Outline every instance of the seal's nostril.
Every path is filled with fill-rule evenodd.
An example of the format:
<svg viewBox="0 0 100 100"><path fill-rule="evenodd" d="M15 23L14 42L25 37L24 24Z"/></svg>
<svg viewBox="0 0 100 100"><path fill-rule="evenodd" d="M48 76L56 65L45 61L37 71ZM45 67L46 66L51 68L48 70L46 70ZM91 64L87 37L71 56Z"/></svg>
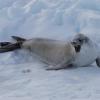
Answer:
<svg viewBox="0 0 100 100"><path fill-rule="evenodd" d="M77 46L78 45L82 44L78 41L73 41L72 44Z"/></svg>
<svg viewBox="0 0 100 100"><path fill-rule="evenodd" d="M75 45L78 43L74 41L73 40L72 44Z"/></svg>

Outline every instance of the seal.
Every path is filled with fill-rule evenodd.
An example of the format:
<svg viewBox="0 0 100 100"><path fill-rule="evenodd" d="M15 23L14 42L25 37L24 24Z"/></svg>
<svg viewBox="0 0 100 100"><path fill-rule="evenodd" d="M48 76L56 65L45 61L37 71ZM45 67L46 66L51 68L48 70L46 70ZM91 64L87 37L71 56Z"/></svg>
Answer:
<svg viewBox="0 0 100 100"><path fill-rule="evenodd" d="M11 37L15 40L16 40L16 43L5 42L1 42L0 45L0 53L11 51L13 51L19 49L25 49L31 52L36 54L42 58L42 61L48 64L48 70L56 70L60 69L69 68L74 66L75 67L81 67L88 66L94 62L96 61L97 66L99 66L100 68L100 55L99 48L98 44L97 44L88 37L86 35L82 34L78 34L72 39L73 40L69 42L57 40L47 39L41 38L25 39L20 37L14 36Z"/></svg>
<svg viewBox="0 0 100 100"><path fill-rule="evenodd" d="M41 38L40 38L24 39L20 37L14 36L11 37L18 42L14 43L6 42L2 42L1 41L0 46L1 44L0 53L8 52L9 51L13 51L19 49L25 49L31 52L32 53L34 53L38 55L42 60L44 62L49 65L47 69L49 70L51 70L49 69L54 70L62 69L70 66L68 65L71 65L71 63L74 59L76 54L80 51L81 46L76 43L78 42L74 43L64 41L56 40ZM68 66L66 66L67 63Z"/></svg>

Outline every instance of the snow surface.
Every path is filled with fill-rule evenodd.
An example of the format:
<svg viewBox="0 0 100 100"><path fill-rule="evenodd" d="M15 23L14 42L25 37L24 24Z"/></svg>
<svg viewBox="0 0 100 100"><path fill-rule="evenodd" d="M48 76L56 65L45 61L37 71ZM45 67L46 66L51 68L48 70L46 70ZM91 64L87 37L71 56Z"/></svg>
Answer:
<svg viewBox="0 0 100 100"><path fill-rule="evenodd" d="M15 35L21 36L26 38L39 37L46 37L54 39L62 40L66 40L69 39L77 33L79 32L83 33L87 35L98 43L100 43L100 0L0 0L0 41L8 41L6 40L12 41L10 37L10 36ZM45 68L46 66L42 63L37 60L28 53L22 50L18 50L20 51L11 52L3 54L0 54L0 100L100 100L100 69L94 64L88 67L84 67L73 69L68 70L50 71L46 71Z"/></svg>

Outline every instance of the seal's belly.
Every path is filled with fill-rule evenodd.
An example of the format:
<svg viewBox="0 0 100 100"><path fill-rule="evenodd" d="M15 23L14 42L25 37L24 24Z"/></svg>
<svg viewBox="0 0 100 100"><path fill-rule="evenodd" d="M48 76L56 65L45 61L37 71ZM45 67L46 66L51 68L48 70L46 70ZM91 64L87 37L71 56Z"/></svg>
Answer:
<svg viewBox="0 0 100 100"><path fill-rule="evenodd" d="M91 47L91 46L86 45L84 46L83 46L80 52L81 53L78 53L75 59L74 64L79 67L87 66L93 63L97 57L97 52L95 47Z"/></svg>

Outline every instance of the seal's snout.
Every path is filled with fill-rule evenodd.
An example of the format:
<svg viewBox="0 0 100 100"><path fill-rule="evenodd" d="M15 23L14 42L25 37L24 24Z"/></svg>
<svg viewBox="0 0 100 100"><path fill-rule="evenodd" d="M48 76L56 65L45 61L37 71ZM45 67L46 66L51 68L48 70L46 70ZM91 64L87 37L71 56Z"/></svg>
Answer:
<svg viewBox="0 0 100 100"><path fill-rule="evenodd" d="M81 45L76 41L72 41L74 42L71 42L75 49L75 50L77 53L80 52L81 48Z"/></svg>
<svg viewBox="0 0 100 100"><path fill-rule="evenodd" d="M88 37L83 34L77 34L74 38L71 43L72 43L72 44L75 48L76 52L80 52L82 45L88 43L89 39Z"/></svg>

